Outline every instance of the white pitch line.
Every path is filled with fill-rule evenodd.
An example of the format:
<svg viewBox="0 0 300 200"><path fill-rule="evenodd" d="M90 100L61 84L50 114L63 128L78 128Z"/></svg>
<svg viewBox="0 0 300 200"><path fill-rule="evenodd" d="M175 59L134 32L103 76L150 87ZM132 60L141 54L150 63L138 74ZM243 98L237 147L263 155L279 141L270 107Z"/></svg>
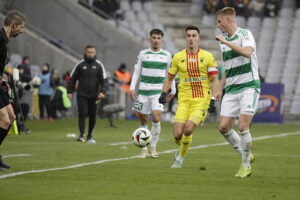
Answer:
<svg viewBox="0 0 300 200"><path fill-rule="evenodd" d="M0 176L0 179L22 175L33 173L40 173L45 172L62 170L69 169L77 168L92 165L99 164L107 162L117 161L133 159L140 157L137 155L135 156L126 157L120 158L110 159L102 160L94 162L85 163L72 165L71 166L56 168L45 169L35 170L24 171L6 174ZM292 132L290 133L284 133L276 135L263 136L255 138L252 139L254 140L261 140L273 138L277 138L295 135L300 135L300 132ZM223 143L210 144L206 145L201 145L194 147L189 148L191 149L200 149L209 147L222 146L229 144L227 142L223 142ZM173 149L165 151L158 153L160 154L164 154L171 153L177 151L177 149Z"/></svg>
<svg viewBox="0 0 300 200"><path fill-rule="evenodd" d="M31 156L31 154L14 154L10 155L2 156L3 158L14 157L22 157Z"/></svg>

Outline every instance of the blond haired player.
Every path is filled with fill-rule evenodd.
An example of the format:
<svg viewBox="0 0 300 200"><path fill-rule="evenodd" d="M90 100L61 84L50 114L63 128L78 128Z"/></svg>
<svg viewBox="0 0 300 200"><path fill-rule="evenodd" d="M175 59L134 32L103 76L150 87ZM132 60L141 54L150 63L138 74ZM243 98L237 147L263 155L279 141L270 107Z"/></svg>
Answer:
<svg viewBox="0 0 300 200"><path fill-rule="evenodd" d="M220 47L223 57L223 63L225 70L221 83L221 89L224 89L225 93L222 100L220 117L219 130L227 140L242 156L242 163L238 172L235 176L242 178L249 176L251 173L251 169L250 162L254 161L254 157L251 152L252 138L249 129L250 124L256 109L260 93L260 82L258 72L258 65L256 53L256 44L251 32L249 30L240 28L236 24L235 18L236 14L234 8L226 7L217 12L217 27L224 33L229 34L225 37L219 34L216 38L220 43ZM233 129L234 119L239 116L238 127L240 135Z"/></svg>
<svg viewBox="0 0 300 200"><path fill-rule="evenodd" d="M166 103L166 94L174 78L178 73L180 80L178 88L178 107L174 118L173 127L173 135L177 144L180 146L179 150L176 154L176 158L171 168L181 168L184 157L192 142L192 133L199 123L205 120L210 103L211 98L219 99L219 90L218 71L215 60L211 53L199 48L200 34L198 27L192 26L187 26L185 34L187 48L175 54L172 60L172 64L167 77L164 83L163 92L159 99L160 103ZM212 91L210 87L210 82L212 82Z"/></svg>

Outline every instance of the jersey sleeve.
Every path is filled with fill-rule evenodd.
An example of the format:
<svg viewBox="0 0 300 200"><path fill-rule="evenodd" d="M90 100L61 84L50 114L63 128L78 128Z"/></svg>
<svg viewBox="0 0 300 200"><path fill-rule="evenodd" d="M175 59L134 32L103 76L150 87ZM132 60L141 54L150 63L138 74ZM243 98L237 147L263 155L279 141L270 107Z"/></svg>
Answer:
<svg viewBox="0 0 300 200"><path fill-rule="evenodd" d="M142 55L141 57L141 52L140 52L136 60L136 63L134 67L134 71L132 77L132 78L130 86L130 90L135 90L136 85L139 79L141 72L141 67L142 59L141 61Z"/></svg>
<svg viewBox="0 0 300 200"><path fill-rule="evenodd" d="M218 73L217 63L216 62L213 55L211 54L209 54L208 70L208 75L217 75Z"/></svg>
<svg viewBox="0 0 300 200"><path fill-rule="evenodd" d="M253 48L254 50L255 48L255 42L254 38L252 34L248 29L243 36L243 34L241 34L242 36L242 47L246 47L249 46Z"/></svg>
<svg viewBox="0 0 300 200"><path fill-rule="evenodd" d="M178 56L175 55L172 60L170 69L169 69L168 73L169 75L176 76L176 73L177 75L179 69L178 66Z"/></svg>

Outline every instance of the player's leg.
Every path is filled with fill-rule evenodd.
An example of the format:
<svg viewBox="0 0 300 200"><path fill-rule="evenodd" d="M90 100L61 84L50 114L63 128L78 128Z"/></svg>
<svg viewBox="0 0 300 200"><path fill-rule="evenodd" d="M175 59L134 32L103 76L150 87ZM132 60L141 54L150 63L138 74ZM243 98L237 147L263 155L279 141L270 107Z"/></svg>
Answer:
<svg viewBox="0 0 300 200"><path fill-rule="evenodd" d="M147 114L140 113L136 113L138 118L139 118L140 122L140 128L144 128L148 129L148 125L149 115ZM145 157L149 156L148 149L147 147L142 147L141 149L141 153L139 155L140 158L147 158Z"/></svg>
<svg viewBox="0 0 300 200"><path fill-rule="evenodd" d="M134 110L135 111L137 116L140 121L140 127L142 128L146 128L148 129L149 114L151 113L151 103L149 97L149 96L138 95L137 99L133 106L132 110ZM149 155L147 147L143 147L142 149L141 147L141 152L139 156L141 158L145 158Z"/></svg>
<svg viewBox="0 0 300 200"><path fill-rule="evenodd" d="M219 124L219 130L220 132L224 137L239 154L242 155L242 152L240 144L240 137L236 131L233 128L235 118L237 117L240 111L240 106L238 100L238 96L234 94L225 94L222 100L221 107L220 119Z"/></svg>
<svg viewBox="0 0 300 200"><path fill-rule="evenodd" d="M5 95L3 91L0 91L0 146L4 140L5 139L7 135L11 124L11 120L7 109L7 106L10 105L8 101L8 97L4 96ZM2 157L0 154L0 168L6 168L6 169L10 168L10 166L2 161ZM12 117L13 119L13 116Z"/></svg>
<svg viewBox="0 0 300 200"><path fill-rule="evenodd" d="M251 154L252 143L252 139L251 134L249 128L253 117L256 111L256 109L259 97L259 92L254 89L250 89L243 91L241 94L241 98L240 102L241 106L241 114L240 114L238 127L239 129L241 139L242 159L242 163L240 169L236 175L236 177L240 177L243 178L248 176L251 175L251 167L250 162L255 159L254 158L252 152Z"/></svg>
<svg viewBox="0 0 300 200"><path fill-rule="evenodd" d="M80 96L77 95L77 99L78 113L78 122L79 130L80 134L78 139L76 141L85 142L84 136L85 126L85 122L88 112L88 103L87 98Z"/></svg>
<svg viewBox="0 0 300 200"><path fill-rule="evenodd" d="M150 149L150 153L152 158L157 158L158 156L157 151L156 153L156 148L161 130L160 117L163 110L163 105L159 103L159 99L158 101L160 95L155 95L150 97L151 102L152 116L152 123L151 130L152 140Z"/></svg>
<svg viewBox="0 0 300 200"><path fill-rule="evenodd" d="M152 158L157 158L158 156L156 149L156 148L159 138L161 130L160 118L161 114L162 111L158 110L153 110L152 113L152 123L151 130L152 140L150 149L150 153Z"/></svg>
<svg viewBox="0 0 300 200"><path fill-rule="evenodd" d="M92 137L92 135L96 121L96 115L97 107L97 103L96 105L97 98L89 98L88 101L88 109L89 123L87 139L88 144L89 143L96 143L96 139L95 141Z"/></svg>

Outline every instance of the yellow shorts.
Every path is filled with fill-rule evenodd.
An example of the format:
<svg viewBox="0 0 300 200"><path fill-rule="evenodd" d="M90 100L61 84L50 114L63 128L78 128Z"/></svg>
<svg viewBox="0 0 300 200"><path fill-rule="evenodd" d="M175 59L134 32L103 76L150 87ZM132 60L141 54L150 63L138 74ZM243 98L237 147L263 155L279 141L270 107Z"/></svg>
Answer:
<svg viewBox="0 0 300 200"><path fill-rule="evenodd" d="M176 112L173 122L184 123L188 120L190 120L194 122L197 125L205 120L205 119L207 115L208 106L209 108L210 99L204 99L200 101L188 101L190 100L180 101L178 102L178 106Z"/></svg>

